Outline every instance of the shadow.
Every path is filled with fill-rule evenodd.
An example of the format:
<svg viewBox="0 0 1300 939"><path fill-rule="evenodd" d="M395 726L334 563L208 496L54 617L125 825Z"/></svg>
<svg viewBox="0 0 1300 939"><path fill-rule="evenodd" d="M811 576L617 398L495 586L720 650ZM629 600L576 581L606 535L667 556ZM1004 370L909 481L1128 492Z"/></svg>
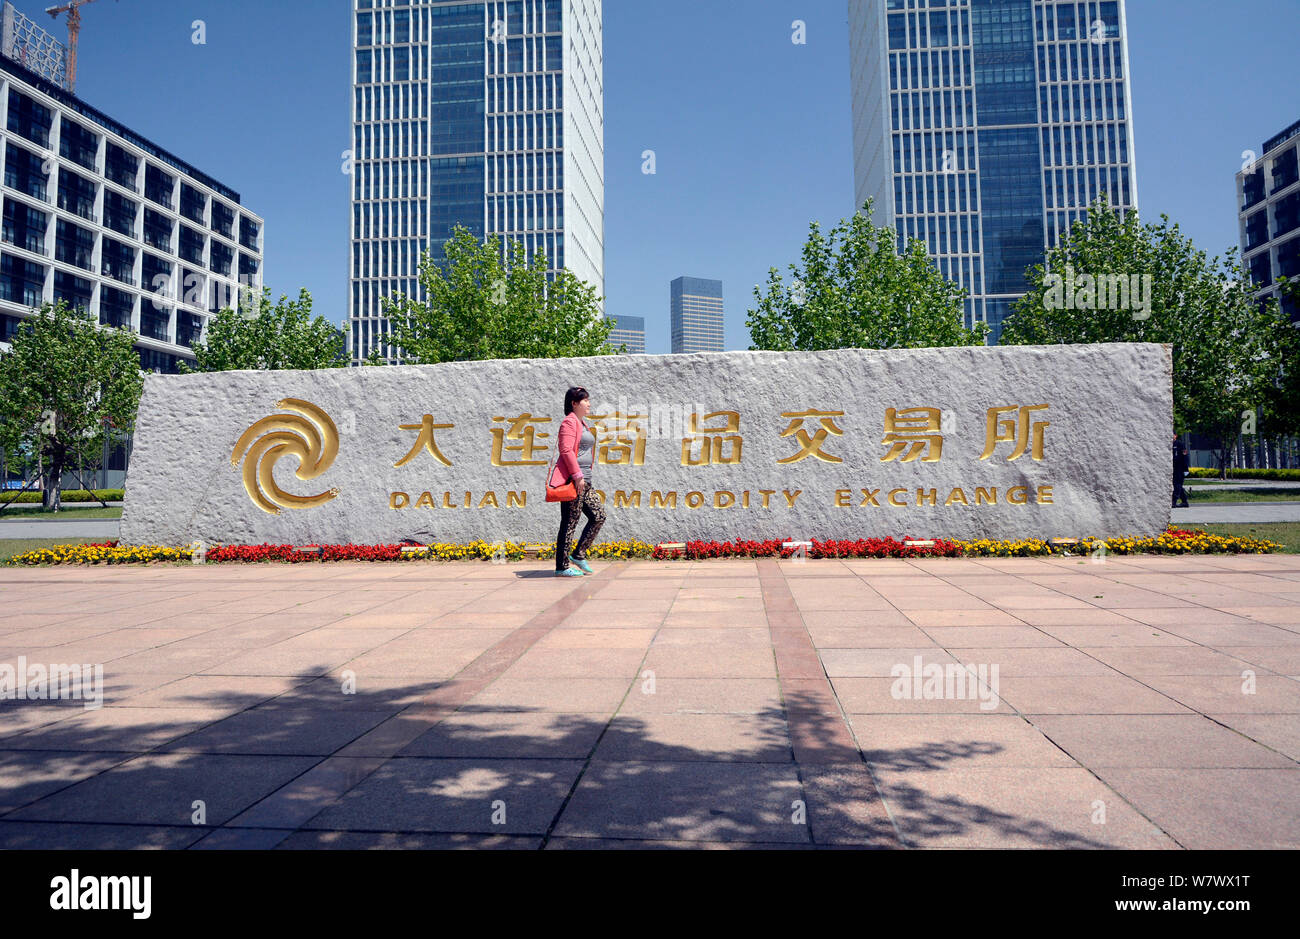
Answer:
<svg viewBox="0 0 1300 939"><path fill-rule="evenodd" d="M640 679L557 678L539 695L569 699L567 712L548 711L529 703L492 703L492 687L452 713L431 715L420 699L457 690L457 682L359 676L356 694L343 694L338 667L303 669L279 692L221 690L215 676L201 692L165 697L166 687L106 701L98 712L66 702L0 703L0 849L188 847L197 846L308 848L467 848L924 846L938 838L965 838L1007 846L1101 848L1111 844L982 804L977 796L933 795L925 778L1001 749L996 743L973 740L843 755L844 724L811 695L793 694L779 704L712 714L669 689L646 694ZM17 732L7 718L33 709L51 722ZM345 748L367 739L385 742L370 760ZM872 773L905 774L887 785L883 803ZM625 685L595 702L609 683ZM395 727L405 730L399 740L383 736Z"/></svg>

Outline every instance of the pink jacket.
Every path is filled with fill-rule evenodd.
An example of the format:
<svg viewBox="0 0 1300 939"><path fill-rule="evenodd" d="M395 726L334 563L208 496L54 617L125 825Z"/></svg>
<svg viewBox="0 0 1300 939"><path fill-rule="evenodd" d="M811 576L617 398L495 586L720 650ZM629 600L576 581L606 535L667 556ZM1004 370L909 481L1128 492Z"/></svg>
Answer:
<svg viewBox="0 0 1300 939"><path fill-rule="evenodd" d="M581 438L586 428L584 424L577 414L571 412L564 419L559 428L557 446L559 456L550 480L549 485L555 487L563 485L571 479L582 480L584 476L578 464L576 456Z"/></svg>

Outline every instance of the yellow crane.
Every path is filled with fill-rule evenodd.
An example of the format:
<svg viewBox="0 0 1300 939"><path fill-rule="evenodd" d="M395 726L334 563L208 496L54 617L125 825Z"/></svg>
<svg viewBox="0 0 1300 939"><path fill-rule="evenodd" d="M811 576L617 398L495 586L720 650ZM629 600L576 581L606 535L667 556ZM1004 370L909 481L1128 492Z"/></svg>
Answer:
<svg viewBox="0 0 1300 939"><path fill-rule="evenodd" d="M96 0L72 0L64 4L47 8L45 12L53 18L57 19L60 13L67 12L68 32L69 37L68 46L67 77L66 83L69 91L75 92L78 42L81 22L80 7L88 3L96 2Z"/></svg>

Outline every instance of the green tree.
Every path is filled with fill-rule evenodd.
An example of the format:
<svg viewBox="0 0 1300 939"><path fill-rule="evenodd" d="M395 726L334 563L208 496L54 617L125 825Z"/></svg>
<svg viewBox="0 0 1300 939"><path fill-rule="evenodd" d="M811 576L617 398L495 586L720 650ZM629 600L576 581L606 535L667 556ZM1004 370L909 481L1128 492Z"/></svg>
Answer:
<svg viewBox="0 0 1300 939"><path fill-rule="evenodd" d="M766 294L754 287L757 309L749 311L747 321L753 350L803 351L848 348L909 348L976 345L983 343L988 328L981 322L972 330L963 326L964 289L943 277L919 240L909 241L901 255L897 251L895 230L871 223L873 203L869 200L860 212L836 225L827 237L813 221L800 265L788 265L793 280L788 287L775 267L769 270Z"/></svg>
<svg viewBox="0 0 1300 939"><path fill-rule="evenodd" d="M44 509L59 511L61 477L72 468L98 468L108 434L127 434L133 429L143 384L134 332L97 326L83 310L71 310L62 300L55 304L45 304L21 324L12 339L10 351L0 354L0 448L34 458L42 468Z"/></svg>
<svg viewBox="0 0 1300 939"><path fill-rule="evenodd" d="M1073 225L1029 274L1030 289L1014 306L999 341L1003 344L1142 342L1166 343L1172 347L1175 431L1198 431L1214 439L1222 471L1251 413L1274 398L1289 334L1277 302L1260 304L1233 251L1211 259L1162 214L1160 224L1143 224L1135 211L1122 214L1102 199L1090 205L1087 216Z"/></svg>
<svg viewBox="0 0 1300 939"><path fill-rule="evenodd" d="M548 279L546 257L538 253L528 262L522 244L512 241L504 263L498 238L480 242L466 229L459 226L444 248L445 268L424 255L419 276L425 299L418 300L400 294L383 302L383 312L390 325L390 347L408 364L436 364L441 362L495 359L580 357L613 354L605 345L613 324L602 317L596 290L566 269Z"/></svg>
<svg viewBox="0 0 1300 939"><path fill-rule="evenodd" d="M239 311L224 309L209 320L203 341L194 347L196 361L194 365L182 364L183 372L214 372L236 370L310 370L342 367L346 364L343 335L337 327L321 316L312 317L312 297L306 289L301 290L297 301L282 295L278 303L272 304L270 290L264 288L255 308L250 295L241 299Z"/></svg>

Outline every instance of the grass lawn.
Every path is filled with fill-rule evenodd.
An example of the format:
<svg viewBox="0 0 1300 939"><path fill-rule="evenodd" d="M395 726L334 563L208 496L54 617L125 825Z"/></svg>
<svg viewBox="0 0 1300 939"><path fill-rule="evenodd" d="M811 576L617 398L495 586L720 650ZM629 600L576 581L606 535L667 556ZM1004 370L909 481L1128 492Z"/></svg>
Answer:
<svg viewBox="0 0 1300 939"><path fill-rule="evenodd" d="M46 512L38 506L26 506L13 505L0 511L0 519L49 520L104 519L120 519L123 511L121 507L104 508L97 505L89 507L64 508L57 513Z"/></svg>
<svg viewBox="0 0 1300 939"><path fill-rule="evenodd" d="M1300 522L1278 522L1276 523L1223 523L1189 524L1188 528L1223 536L1248 537L1270 541L1284 545L1283 553L1300 554Z"/></svg>
<svg viewBox="0 0 1300 939"><path fill-rule="evenodd" d="M57 540L41 539L0 539L0 562L6 561L12 557L31 551L53 547L57 545L76 544L103 543L104 539L86 538L62 538Z"/></svg>
<svg viewBox="0 0 1300 939"><path fill-rule="evenodd" d="M1280 488L1241 490L1198 491L1193 488L1185 488L1190 502L1201 503L1240 503L1263 502L1285 502L1300 501L1300 489L1288 488Z"/></svg>

